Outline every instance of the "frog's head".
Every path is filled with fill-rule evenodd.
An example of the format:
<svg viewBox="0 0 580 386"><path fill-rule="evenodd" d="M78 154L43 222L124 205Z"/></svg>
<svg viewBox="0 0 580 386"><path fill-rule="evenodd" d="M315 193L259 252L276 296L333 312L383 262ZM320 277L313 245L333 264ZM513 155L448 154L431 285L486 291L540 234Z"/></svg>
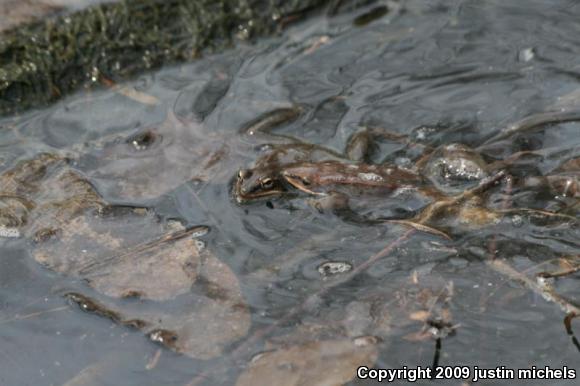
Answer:
<svg viewBox="0 0 580 386"><path fill-rule="evenodd" d="M235 182L234 193L236 200L240 203L248 202L254 200L267 197L278 196L284 193L286 190L282 182L280 175L276 171L268 169L246 169L239 171Z"/></svg>

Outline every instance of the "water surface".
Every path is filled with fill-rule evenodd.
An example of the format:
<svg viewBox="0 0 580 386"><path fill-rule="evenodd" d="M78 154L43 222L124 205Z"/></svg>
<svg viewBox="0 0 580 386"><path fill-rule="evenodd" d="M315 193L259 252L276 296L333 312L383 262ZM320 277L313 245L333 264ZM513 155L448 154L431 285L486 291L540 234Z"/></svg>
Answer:
<svg viewBox="0 0 580 386"><path fill-rule="evenodd" d="M450 318L454 333L440 340L438 364L477 366L481 368L578 367L579 349L565 330L563 310L516 281L489 268L486 262L493 253L533 280L535 272L558 268L557 259L580 254L578 226L568 223L546 226L528 221L509 222L475 231L456 229L451 241L416 231L391 252L351 280L326 291L332 279L323 278L317 268L327 261L342 261L356 267L409 230L401 225L367 226L349 224L329 213L320 214L301 199L273 199L241 206L231 196L232 182L239 168L249 168L262 153L260 143L239 133L248 122L273 109L300 105L304 112L298 119L278 131L342 151L349 137L364 125L382 127L430 147L457 142L479 149L488 162L522 151L541 151L513 169L516 179L550 174L566 161L580 156L580 122L549 125L486 144L496 133L527 116L556 108L580 109L580 102L574 98L580 76L578 65L580 7L573 1L409 1L399 3L399 8L363 26L352 25L354 18L373 9L365 8L355 14L316 18L288 28L283 35L143 76L118 88L77 94L49 108L1 119L0 156L2 171L41 152L65 154L109 203L150 207L164 219L180 219L186 225L206 225L212 230L201 238L208 249L235 273L253 322L245 337L230 342L222 354L211 359L195 359L159 347L139 332L79 310L62 296L69 291L80 292L101 300L106 298L80 280L59 274L38 265L31 256L33 245L26 238L2 239L0 263L0 385L143 385L234 384L254 354L284 344L372 335L381 335L375 367L388 368L431 366L435 359L437 341L425 335L424 312L442 312ZM514 206L558 211L572 200L516 188L513 192ZM387 140L372 161L408 164L419 158L422 148ZM161 143L144 152L133 152L125 140L149 128L161 133ZM557 292L578 299L577 274L556 281ZM578 381L534 380L525 384L573 385ZM289 313L316 293L323 295L290 317ZM169 314L181 305L183 297L163 305ZM504 381L481 381L485 384L512 384ZM240 346L242 354L229 355Z"/></svg>

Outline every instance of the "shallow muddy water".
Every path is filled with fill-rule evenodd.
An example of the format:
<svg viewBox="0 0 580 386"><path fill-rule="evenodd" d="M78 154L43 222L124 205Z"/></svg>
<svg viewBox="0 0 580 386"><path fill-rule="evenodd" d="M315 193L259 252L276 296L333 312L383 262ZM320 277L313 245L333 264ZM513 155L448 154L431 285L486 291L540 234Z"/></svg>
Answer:
<svg viewBox="0 0 580 386"><path fill-rule="evenodd" d="M580 347L575 339L580 321L571 318L568 331L564 318L575 311L574 299L580 299L578 274L563 275L544 286L537 273L567 270L579 265L580 133L579 5L571 1L410 1L388 4L389 13L375 4L350 15L316 16L304 23L289 26L282 35L176 67L168 68L104 90L77 94L49 108L0 119L1 210L24 211L22 224L2 223L0 243L0 385L244 385L369 384L354 377L358 365L380 368L450 366L563 369L579 371ZM418 223L362 221L320 204L317 196L301 191L238 202L234 193L239 170L252 170L272 149L288 147L288 135L342 153L352 135L365 126L389 131L365 162L431 171L422 183L439 191L438 195L414 195L414 184L380 196L366 197L364 187L348 192L350 208L365 219L396 218ZM484 165L481 174L471 173L467 162L444 158L446 146L459 143L470 147ZM270 113L291 108L299 113L274 127L277 136L246 133ZM578 379L484 380L479 384L575 385ZM450 204L427 219L425 209L433 200ZM471 188L476 198L456 199ZM96 311L88 304L74 300L87 299L100 305ZM441 382L452 385L471 384L455 379ZM27 177L13 177L19 166Z"/></svg>

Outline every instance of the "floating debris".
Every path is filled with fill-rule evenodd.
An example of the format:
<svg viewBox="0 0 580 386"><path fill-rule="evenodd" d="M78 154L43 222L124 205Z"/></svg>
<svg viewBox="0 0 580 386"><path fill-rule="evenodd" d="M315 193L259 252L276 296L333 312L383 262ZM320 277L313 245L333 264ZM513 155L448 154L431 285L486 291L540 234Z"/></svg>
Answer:
<svg viewBox="0 0 580 386"><path fill-rule="evenodd" d="M334 261L331 261L320 264L317 269L320 274L324 278L348 272L353 269L352 264L346 262Z"/></svg>
<svg viewBox="0 0 580 386"><path fill-rule="evenodd" d="M209 233L210 229L210 227L206 226L196 226L194 230L193 228L191 232L191 237L194 238L198 238L204 236Z"/></svg>
<svg viewBox="0 0 580 386"><path fill-rule="evenodd" d="M6 227L7 226L0 225L0 237L9 238L18 238L22 235L21 234L18 228Z"/></svg>
<svg viewBox="0 0 580 386"><path fill-rule="evenodd" d="M519 51L518 56L518 60L522 62L528 62L535 58L535 50L533 47L529 47L523 49Z"/></svg>

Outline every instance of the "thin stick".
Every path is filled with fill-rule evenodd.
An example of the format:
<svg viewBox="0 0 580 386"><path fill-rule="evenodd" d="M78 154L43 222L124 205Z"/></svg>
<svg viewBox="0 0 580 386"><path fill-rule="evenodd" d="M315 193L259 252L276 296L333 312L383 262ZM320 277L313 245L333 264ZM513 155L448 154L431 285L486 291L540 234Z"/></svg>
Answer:
<svg viewBox="0 0 580 386"><path fill-rule="evenodd" d="M555 272L546 272L548 271L541 272L537 274L538 277L546 279L549 278L556 278L560 277L567 276L580 271L580 265L575 266L577 267L573 267L568 269L562 270Z"/></svg>
<svg viewBox="0 0 580 386"><path fill-rule="evenodd" d="M116 253L85 265L79 269L79 274L83 275L86 277L91 277L90 272L98 268L106 265L112 261L118 261L128 256L140 253L147 250L159 247L168 243L182 239L204 228L204 226L194 226L183 230L179 230L162 236L156 239L122 249L120 253Z"/></svg>
<svg viewBox="0 0 580 386"><path fill-rule="evenodd" d="M540 128L550 124L554 124L578 121L580 120L580 111L573 110L575 111L553 111L540 113L531 115L520 120L509 126L499 133L484 142L483 146L508 138L517 133L528 131Z"/></svg>
<svg viewBox="0 0 580 386"><path fill-rule="evenodd" d="M557 304L567 315L571 314L580 315L580 308L559 294L550 286L537 281L535 281L522 274L509 265L505 260L497 258L493 260L486 260L486 265L495 271L520 283L549 302Z"/></svg>
<svg viewBox="0 0 580 386"><path fill-rule="evenodd" d="M58 307L46 310L31 313L24 315L17 315L11 318L0 320L0 324L8 323L10 322L23 320L32 318L49 313L63 311L71 308L68 306L60 306L62 307Z"/></svg>
<svg viewBox="0 0 580 386"><path fill-rule="evenodd" d="M486 261L486 265L495 271L505 276L522 284L529 289L539 295L547 301L555 303L568 315L580 315L580 308L569 301L557 293L552 286L548 285L544 280L539 280L535 281L529 278L512 267L504 259L497 259L496 253L497 245L497 237L495 234L488 244L489 257ZM510 175L507 178L506 195L502 204L502 211L507 212L511 205L511 201L510 197L513 189L513 182ZM538 275L538 279L545 279L551 277L547 272L543 274Z"/></svg>

